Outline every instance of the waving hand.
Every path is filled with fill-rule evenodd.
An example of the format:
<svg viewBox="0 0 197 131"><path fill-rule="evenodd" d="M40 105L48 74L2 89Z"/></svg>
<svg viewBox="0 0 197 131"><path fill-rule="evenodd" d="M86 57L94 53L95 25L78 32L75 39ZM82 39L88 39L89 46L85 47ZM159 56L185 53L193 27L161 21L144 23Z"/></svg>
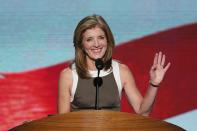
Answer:
<svg viewBox="0 0 197 131"><path fill-rule="evenodd" d="M150 83L151 83L155 85L159 85L162 81L164 77L166 72L169 68L170 67L170 63L168 63L165 67L165 55L161 53L163 52L158 52L160 53L156 53L155 55L153 64L150 70Z"/></svg>

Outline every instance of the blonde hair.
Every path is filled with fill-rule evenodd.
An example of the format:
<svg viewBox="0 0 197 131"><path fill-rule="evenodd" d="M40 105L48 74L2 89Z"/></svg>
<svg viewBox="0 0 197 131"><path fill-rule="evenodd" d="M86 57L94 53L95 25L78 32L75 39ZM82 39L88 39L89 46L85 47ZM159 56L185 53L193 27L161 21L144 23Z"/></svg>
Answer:
<svg viewBox="0 0 197 131"><path fill-rule="evenodd" d="M104 19L103 20L102 16L96 15L92 15L84 18L79 22L74 32L74 36L73 41L75 49L75 57L74 62L76 66L76 70L78 74L81 78L89 78L90 76L88 72L86 59L86 55L83 49L83 45L82 43L83 37L83 33L88 29L90 29L96 27L96 26L102 29L104 32L106 36L107 40L107 49L105 53L103 59L102 57L105 67L104 65L104 70L110 69L111 68L112 58L112 54L115 43L113 35L108 25Z"/></svg>

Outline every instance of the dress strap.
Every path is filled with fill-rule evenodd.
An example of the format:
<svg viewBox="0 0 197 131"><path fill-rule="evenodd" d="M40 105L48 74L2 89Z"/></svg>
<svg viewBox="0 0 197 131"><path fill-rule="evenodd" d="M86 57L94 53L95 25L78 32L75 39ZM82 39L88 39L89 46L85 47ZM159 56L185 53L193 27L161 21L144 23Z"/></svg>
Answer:
<svg viewBox="0 0 197 131"><path fill-rule="evenodd" d="M72 64L71 68L72 70L72 77L73 79L71 93L71 97L70 102L72 102L73 101L76 90L78 81L78 76L76 71L76 67L75 64Z"/></svg>
<svg viewBox="0 0 197 131"><path fill-rule="evenodd" d="M113 60L112 63L114 77L116 81L118 88L119 93L119 97L121 98L122 90L122 85L120 75L119 63L117 61Z"/></svg>

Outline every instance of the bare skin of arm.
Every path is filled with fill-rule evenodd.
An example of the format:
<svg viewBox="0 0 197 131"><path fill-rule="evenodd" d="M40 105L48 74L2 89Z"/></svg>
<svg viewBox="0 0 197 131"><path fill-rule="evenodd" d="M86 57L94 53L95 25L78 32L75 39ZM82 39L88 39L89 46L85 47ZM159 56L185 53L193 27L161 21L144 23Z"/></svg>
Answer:
<svg viewBox="0 0 197 131"><path fill-rule="evenodd" d="M72 78L72 72L70 68L67 68L63 70L60 74L58 89L58 114L62 114L65 113L70 112L71 109L70 104L71 93L69 92L71 92L72 82L73 81Z"/></svg>
<svg viewBox="0 0 197 131"><path fill-rule="evenodd" d="M124 88L129 102L132 106L134 110L137 114L142 114L140 115L148 116L152 109L158 89L158 87L154 87L150 85L149 85L146 93L144 97L141 95L135 83L135 81L132 73L126 65L122 64L120 64L120 73L122 84ZM165 60L165 55L161 55L163 54L160 52L155 54L153 65L150 70L150 82L155 85L159 85L163 79L164 76L166 72L170 66L170 63L167 64L165 68L164 66Z"/></svg>

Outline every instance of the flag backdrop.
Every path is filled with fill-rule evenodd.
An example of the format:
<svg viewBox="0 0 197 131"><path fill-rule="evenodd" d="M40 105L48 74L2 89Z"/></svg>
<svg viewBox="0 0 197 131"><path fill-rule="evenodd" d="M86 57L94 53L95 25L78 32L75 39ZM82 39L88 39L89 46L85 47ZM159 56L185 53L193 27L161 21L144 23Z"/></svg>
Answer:
<svg viewBox="0 0 197 131"><path fill-rule="evenodd" d="M182 1L184 0L168 0L164 1L152 0L147 1L145 0L137 1L133 0L117 1L107 1L103 0L95 1L87 0L83 1L79 0L74 1L66 0L55 1L51 0L34 1L28 0L8 0L1 1L0 8L0 113L0 130L7 130L21 124L26 121L33 120L45 117L49 114L56 114L58 78L60 71L68 66L69 62L74 58L74 50L72 40L74 30L79 20L88 15L94 14L98 14L103 16L109 24L115 37L116 43L113 58L120 60L122 63L127 64L133 73L140 91L144 95L148 85L149 75L149 70L156 52L161 51L166 54L167 58L166 60L171 62L171 66L159 90L151 117L157 118L163 120L167 120L171 118L177 118L186 113L193 113L193 117L189 117L188 124L196 121L197 97L196 81L197 67L196 53L197 45L197 2L194 0ZM123 92L121 101L122 105L121 110L124 112L133 112L133 108L129 105ZM180 123L183 128L190 130L197 128L196 125L188 126ZM175 119L174 123L176 123L180 119Z"/></svg>

